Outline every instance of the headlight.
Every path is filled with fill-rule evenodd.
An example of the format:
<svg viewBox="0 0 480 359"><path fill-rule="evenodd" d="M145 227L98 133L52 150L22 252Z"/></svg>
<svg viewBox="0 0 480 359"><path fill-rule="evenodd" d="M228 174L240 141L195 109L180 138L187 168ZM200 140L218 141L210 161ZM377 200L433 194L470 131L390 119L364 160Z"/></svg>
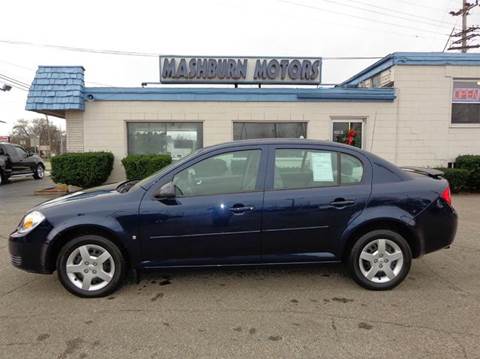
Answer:
<svg viewBox="0 0 480 359"><path fill-rule="evenodd" d="M25 216L19 226L17 232L22 234L25 233L29 232L39 225L45 218L45 216L41 213L37 211L33 211Z"/></svg>

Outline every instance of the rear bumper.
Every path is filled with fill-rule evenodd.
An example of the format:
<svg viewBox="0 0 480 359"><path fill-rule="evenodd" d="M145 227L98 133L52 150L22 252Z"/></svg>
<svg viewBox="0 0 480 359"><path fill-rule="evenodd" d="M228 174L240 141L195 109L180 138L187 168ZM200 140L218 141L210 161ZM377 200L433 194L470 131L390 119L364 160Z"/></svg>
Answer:
<svg viewBox="0 0 480 359"><path fill-rule="evenodd" d="M10 235L9 240L9 250L11 257L11 264L17 268L30 272L46 274L50 274L54 271L47 266L46 260L47 256L46 255L48 246L45 243L46 233L47 235L50 229L45 226L39 226L31 232L24 235L15 232Z"/></svg>
<svg viewBox="0 0 480 359"><path fill-rule="evenodd" d="M453 243L457 229L458 218L457 213L454 208L449 205L442 199L439 199L434 202L424 211L420 215L415 218L416 226L416 231L418 235L420 247L419 250L419 255L423 255L449 246Z"/></svg>

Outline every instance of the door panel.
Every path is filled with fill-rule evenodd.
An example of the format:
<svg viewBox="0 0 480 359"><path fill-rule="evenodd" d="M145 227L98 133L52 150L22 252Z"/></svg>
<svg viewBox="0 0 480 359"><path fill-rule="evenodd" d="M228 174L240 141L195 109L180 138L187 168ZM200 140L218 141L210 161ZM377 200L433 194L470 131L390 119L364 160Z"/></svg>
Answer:
<svg viewBox="0 0 480 359"><path fill-rule="evenodd" d="M261 258L261 219L263 208L263 192L266 164L260 146L236 151L231 150L204 156L201 160L193 159L191 164L186 164L158 184L173 182L177 192L175 199L159 200L153 196L153 192L146 195L141 204L140 213L143 257L146 266L190 265L256 262Z"/></svg>
<svg viewBox="0 0 480 359"><path fill-rule="evenodd" d="M14 165L15 171L18 173L27 173L31 172L31 166L28 155L27 155L26 151L19 147L15 146L15 150L17 154L17 158L18 160Z"/></svg>
<svg viewBox="0 0 480 359"><path fill-rule="evenodd" d="M327 259L337 252L338 240L349 222L362 211L370 194L370 186L366 185L355 186L269 191L265 192L263 226L264 230L263 241L263 254L266 258L271 255L271 260L290 261L296 257L298 261L314 261L320 259ZM341 200L347 202L342 204Z"/></svg>
<svg viewBox="0 0 480 359"><path fill-rule="evenodd" d="M260 235L261 215L263 203L263 192L248 193L180 198L171 203L166 203L154 199L143 201L141 210L143 241L143 248L145 260L155 262L159 265L184 265L241 262L248 258L253 261L259 259L260 249Z"/></svg>
<svg viewBox="0 0 480 359"><path fill-rule="evenodd" d="M263 260L272 262L295 261L300 262L304 261L335 260L341 235L351 220L360 214L365 207L371 192L371 177L369 164L346 154L337 153L326 148L311 148L291 149L273 148L269 165L271 175L267 182L267 189L265 193L264 204L262 247Z"/></svg>

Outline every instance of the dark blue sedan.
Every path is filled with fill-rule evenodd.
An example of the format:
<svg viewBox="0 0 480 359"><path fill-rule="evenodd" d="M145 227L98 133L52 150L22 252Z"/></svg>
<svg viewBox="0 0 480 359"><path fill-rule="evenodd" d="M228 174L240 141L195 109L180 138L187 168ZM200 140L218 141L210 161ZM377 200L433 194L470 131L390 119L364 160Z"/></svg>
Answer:
<svg viewBox="0 0 480 359"><path fill-rule="evenodd" d="M25 215L15 232L10 235L9 245L13 265L28 271L42 273L57 272L60 280L67 290L82 297L106 296L120 286L128 270L161 269L179 267L298 264L336 262L346 262L355 280L365 288L377 290L392 289L408 275L412 259L450 245L456 233L457 217L452 205L448 182L435 170L402 169L374 155L350 146L318 141L269 139L233 142L205 148L141 181L124 182L81 191L43 203Z"/></svg>

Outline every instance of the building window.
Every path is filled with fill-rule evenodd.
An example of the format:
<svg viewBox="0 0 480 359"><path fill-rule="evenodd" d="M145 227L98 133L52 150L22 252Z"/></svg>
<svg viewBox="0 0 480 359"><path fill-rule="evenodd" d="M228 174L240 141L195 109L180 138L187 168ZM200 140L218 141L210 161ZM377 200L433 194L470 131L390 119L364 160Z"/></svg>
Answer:
<svg viewBox="0 0 480 359"><path fill-rule="evenodd" d="M336 120L333 121L332 136L332 140L335 142L347 144L360 148L362 148L363 144L363 121Z"/></svg>
<svg viewBox="0 0 480 359"><path fill-rule="evenodd" d="M452 103L452 115L451 122L454 124L480 124L480 80L454 80L453 84Z"/></svg>
<svg viewBox="0 0 480 359"><path fill-rule="evenodd" d="M173 160L177 160L189 154L203 146L203 130L202 123L192 122L127 122L128 142L128 154L149 154L170 153Z"/></svg>
<svg viewBox="0 0 480 359"><path fill-rule="evenodd" d="M307 125L306 122L233 122L233 128L234 140L265 138L306 138L306 129Z"/></svg>

